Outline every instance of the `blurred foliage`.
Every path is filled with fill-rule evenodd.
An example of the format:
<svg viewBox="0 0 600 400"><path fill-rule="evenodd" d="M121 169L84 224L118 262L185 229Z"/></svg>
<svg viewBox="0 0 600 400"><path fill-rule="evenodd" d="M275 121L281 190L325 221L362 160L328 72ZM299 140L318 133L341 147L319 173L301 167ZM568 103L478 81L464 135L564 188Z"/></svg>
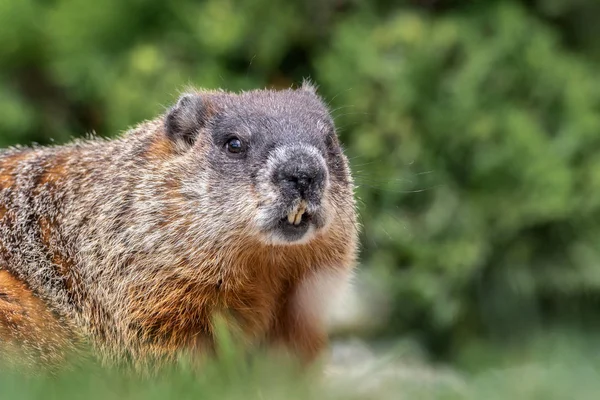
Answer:
<svg viewBox="0 0 600 400"><path fill-rule="evenodd" d="M560 307L576 298L597 296L600 291L600 163L600 84L592 65L560 46L555 32L515 4L502 3L467 12L434 17L414 11L405 11L384 20L355 17L340 23L331 41L331 49L317 60L320 81L329 93L336 93L335 104L351 106L339 122L349 126L345 142L364 166L356 169L363 204L366 262L394 270L388 280L395 295L394 320L405 329L420 329L442 347L451 338L468 340L473 332L489 332L504 335L559 312Z"/></svg>
<svg viewBox="0 0 600 400"><path fill-rule="evenodd" d="M596 318L600 281L600 82L596 73L600 56L599 2L591 0L465 1L419 0L250 0L99 1L93 5L83 0L0 0L0 145L59 142L90 131L109 136L163 111L187 85L238 90L267 86L287 87L310 75L331 105L355 170L363 229L362 265L384 278L393 298L388 333L416 333L435 350L446 350L476 336L503 336L589 309Z"/></svg>

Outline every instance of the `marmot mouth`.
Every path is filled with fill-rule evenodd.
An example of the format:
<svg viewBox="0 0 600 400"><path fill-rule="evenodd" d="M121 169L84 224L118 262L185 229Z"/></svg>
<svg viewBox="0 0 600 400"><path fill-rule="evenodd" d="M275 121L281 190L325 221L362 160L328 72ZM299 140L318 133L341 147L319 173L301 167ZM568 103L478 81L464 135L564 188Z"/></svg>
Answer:
<svg viewBox="0 0 600 400"><path fill-rule="evenodd" d="M296 218L290 222L290 218L287 215L279 220L277 230L279 232L280 238L289 243L293 243L303 239L311 228L313 218L311 214L304 211L301 215L296 214Z"/></svg>
<svg viewBox="0 0 600 400"><path fill-rule="evenodd" d="M310 223L312 219L312 215L307 212L303 211L294 215L290 214L287 216L280 219L280 225L286 225L290 227L300 229Z"/></svg>
<svg viewBox="0 0 600 400"><path fill-rule="evenodd" d="M308 207L308 205L306 201L305 200L301 200L296 206L295 208L288 213L287 218L288 223L295 225L300 225Z"/></svg>
<svg viewBox="0 0 600 400"><path fill-rule="evenodd" d="M303 244L307 243L313 238L315 233L325 226L326 220L320 205L314 205L305 200L297 201L295 206L289 206L283 209L271 209L269 213L269 218L262 219L265 223L261 229L264 233L268 241L277 244Z"/></svg>

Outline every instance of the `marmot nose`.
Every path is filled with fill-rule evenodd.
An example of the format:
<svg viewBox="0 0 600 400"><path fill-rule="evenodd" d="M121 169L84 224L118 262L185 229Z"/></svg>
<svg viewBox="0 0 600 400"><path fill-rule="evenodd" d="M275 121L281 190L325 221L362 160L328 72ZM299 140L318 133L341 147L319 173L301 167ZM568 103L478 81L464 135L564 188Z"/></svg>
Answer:
<svg viewBox="0 0 600 400"><path fill-rule="evenodd" d="M283 173L280 179L280 184L293 191L297 191L302 198L306 198L307 194L311 191L315 177L302 172L295 173Z"/></svg>
<svg viewBox="0 0 600 400"><path fill-rule="evenodd" d="M316 200L321 196L325 182L326 174L324 162L315 156L309 153L304 153L294 152L284 162L280 163L274 174L274 180L276 185L280 187L284 194L289 197L300 197L306 200Z"/></svg>

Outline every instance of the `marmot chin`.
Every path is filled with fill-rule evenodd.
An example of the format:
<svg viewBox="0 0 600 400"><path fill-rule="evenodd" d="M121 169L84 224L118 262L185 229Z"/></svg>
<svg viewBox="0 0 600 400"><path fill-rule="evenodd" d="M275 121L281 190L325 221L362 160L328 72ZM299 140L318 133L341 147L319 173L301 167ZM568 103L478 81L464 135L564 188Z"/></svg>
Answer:
<svg viewBox="0 0 600 400"><path fill-rule="evenodd" d="M83 343L105 364L127 363L137 367L173 360L179 353L206 354L214 347L214 316L221 315L241 332L244 345L283 348L307 363L319 355L327 341L323 317L336 291L345 286L357 258L357 227L352 177L327 107L309 83L296 90L256 90L237 94L223 91L193 91L182 96L165 115L141 124L114 140L92 139L54 147L17 148L0 152L0 352L22 358L31 364L59 365L69 353Z"/></svg>

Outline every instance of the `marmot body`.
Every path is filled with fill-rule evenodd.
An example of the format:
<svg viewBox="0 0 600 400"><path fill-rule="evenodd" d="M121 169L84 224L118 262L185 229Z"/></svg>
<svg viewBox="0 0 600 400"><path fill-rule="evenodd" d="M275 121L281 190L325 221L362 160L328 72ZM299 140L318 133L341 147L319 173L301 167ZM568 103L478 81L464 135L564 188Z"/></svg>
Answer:
<svg viewBox="0 0 600 400"><path fill-rule="evenodd" d="M323 315L333 291L344 286L355 262L357 236L353 182L327 109L312 87L305 85L301 89L280 91L260 90L236 94L225 92L197 92L183 96L166 115L142 124L114 140L94 139L51 148L11 149L0 154L0 347L15 346L29 359L54 364L81 342L89 343L103 363L130 362L139 367L151 361L169 361L181 351L203 353L213 348L213 316L223 314L242 331L246 345L282 346L306 361L316 357L326 342Z"/></svg>

